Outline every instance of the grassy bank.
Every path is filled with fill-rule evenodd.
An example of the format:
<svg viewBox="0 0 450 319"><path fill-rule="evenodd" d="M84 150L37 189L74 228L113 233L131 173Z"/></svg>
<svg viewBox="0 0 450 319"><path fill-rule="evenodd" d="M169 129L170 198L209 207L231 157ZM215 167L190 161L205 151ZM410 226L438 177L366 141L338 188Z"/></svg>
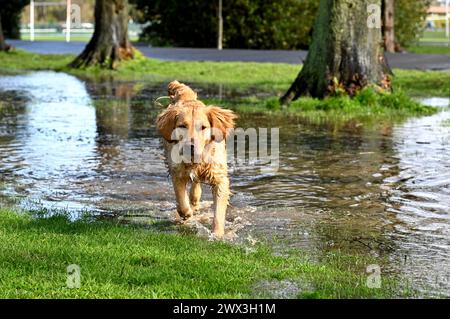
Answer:
<svg viewBox="0 0 450 319"><path fill-rule="evenodd" d="M424 31L422 36L420 39L421 42L450 42L450 39L446 37L445 32L446 31Z"/></svg>
<svg viewBox="0 0 450 319"><path fill-rule="evenodd" d="M390 94L379 94L371 89L365 89L352 98L345 96L332 97L322 100L311 98L301 98L291 103L288 108L284 108L279 102L277 97L267 98L259 98L254 96L234 99L227 102L227 106L236 110L240 113L247 112L257 112L261 110L266 110L266 112L273 112L274 115L282 115L301 116L308 124L330 124L337 129L350 121L372 126L378 126L387 123L397 122L413 116L423 116L435 114L438 110L433 107L426 106L412 99L402 92L397 92ZM206 102L213 104L221 104L220 100L211 99Z"/></svg>
<svg viewBox="0 0 450 319"><path fill-rule="evenodd" d="M71 55L43 55L17 50L10 53L0 53L0 71L15 72L26 70L52 70L66 72L81 77L95 80L104 77L113 77L120 80L161 81L169 81L175 78L184 81L204 83L219 83L232 86L240 86L244 89L251 87L263 90L283 90L295 76L299 69L298 66L286 64L230 62L199 62L191 61L187 62L165 61L150 59L140 56L135 60L122 63L116 71L108 70L97 67L81 70L71 69L66 66L75 58Z"/></svg>
<svg viewBox="0 0 450 319"><path fill-rule="evenodd" d="M407 51L411 53L424 54L450 54L450 42L448 46L437 46L423 45L413 46L408 48Z"/></svg>
<svg viewBox="0 0 450 319"><path fill-rule="evenodd" d="M302 98L292 104L286 110L278 104L278 96L284 93L298 73L300 66L287 64L230 62L180 62L155 60L139 56L136 60L122 63L117 71L105 70L97 67L81 70L70 69L66 66L75 57L67 55L41 55L18 50L11 53L0 53L0 73L16 73L28 70L52 70L66 72L89 81L101 81L113 78L117 80L134 80L140 82L159 83L162 88L169 81L176 79L194 84L194 89L210 85L215 86L223 85L223 92L227 92L221 100L212 98L207 102L233 108L239 112L261 112L284 115L289 114L302 117L307 122L315 124L328 123L336 127L349 121L356 121L364 124L400 121L412 116L429 115L437 111L433 108L420 105L410 97L435 96L450 96L450 72L397 70L393 81L394 95L378 95L367 91L361 92L354 100L347 97L334 97L323 100L308 98Z"/></svg>
<svg viewBox="0 0 450 319"><path fill-rule="evenodd" d="M274 286L283 286L278 281L289 280L299 287L293 297L304 298L340 298L349 297L354 298L408 296L410 292L398 289L393 278L383 277L383 286L379 289L366 288L365 266L375 261L333 254L325 258L322 262L312 263L304 256L293 254L289 257L274 256L267 247L259 246L250 252L244 248L220 242L209 242L192 236L167 234L130 226L123 226L107 222L70 221L63 215L46 218L35 218L27 213L18 213L0 208L0 268L0 298L63 298L67 297L100 298L233 298L270 296L274 292L263 288L267 282L279 283ZM66 286L66 267L70 264L78 264L81 270L81 284L79 289L71 289Z"/></svg>
<svg viewBox="0 0 450 319"><path fill-rule="evenodd" d="M96 68L90 68L86 70L76 70L68 68L67 64L75 57L70 55L46 55L31 53L19 50L9 53L0 53L0 72L17 72L25 70L53 70L67 72L85 78L94 79L104 77L113 77L118 79L147 81L169 81L176 78L182 81L210 84L221 84L231 86L243 90L253 89L266 92L281 94L288 88L299 72L300 66L288 64L236 62L191 62L161 61L140 56L136 59L122 64L117 71L113 71ZM401 90L410 96L450 96L450 72L394 70L395 76L393 80L394 90Z"/></svg>
<svg viewBox="0 0 450 319"><path fill-rule="evenodd" d="M58 41L65 42L66 40L66 35L62 33L35 33L34 41ZM71 33L70 40L72 42L85 42L85 43L89 42L92 37L92 34L86 33L88 34ZM24 41L30 41L30 35L28 34L21 34L21 40ZM130 39L131 43L139 40L138 36L131 36Z"/></svg>

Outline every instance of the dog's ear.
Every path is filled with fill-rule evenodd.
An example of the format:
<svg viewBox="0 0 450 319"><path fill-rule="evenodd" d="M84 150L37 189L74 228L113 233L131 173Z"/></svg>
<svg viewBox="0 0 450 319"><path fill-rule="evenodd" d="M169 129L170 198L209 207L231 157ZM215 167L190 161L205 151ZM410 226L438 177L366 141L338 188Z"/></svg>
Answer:
<svg viewBox="0 0 450 319"><path fill-rule="evenodd" d="M168 94L172 102L173 103L177 103L175 102L182 101L197 100L197 93L195 92L188 86L175 80L175 81L170 82L168 85Z"/></svg>
<svg viewBox="0 0 450 319"><path fill-rule="evenodd" d="M161 135L162 135L165 140L170 142L172 139L172 132L174 131L176 123L176 119L179 113L177 108L172 106L169 106L166 110L157 117L156 124L157 129Z"/></svg>
<svg viewBox="0 0 450 319"><path fill-rule="evenodd" d="M212 128L212 139L219 142L224 139L228 137L229 129L235 128L235 120L237 116L233 111L225 109L215 106L208 106L206 111L210 124Z"/></svg>
<svg viewBox="0 0 450 319"><path fill-rule="evenodd" d="M179 81L175 80L168 84L168 94L172 101L174 100L177 91L181 86L182 88L182 85Z"/></svg>

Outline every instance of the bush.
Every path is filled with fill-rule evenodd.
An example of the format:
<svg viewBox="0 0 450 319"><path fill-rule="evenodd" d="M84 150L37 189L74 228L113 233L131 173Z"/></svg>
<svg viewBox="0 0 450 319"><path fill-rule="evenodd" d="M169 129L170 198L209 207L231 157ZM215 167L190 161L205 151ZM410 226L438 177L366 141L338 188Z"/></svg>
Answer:
<svg viewBox="0 0 450 319"><path fill-rule="evenodd" d="M148 24L141 36L141 40L149 42L154 45L159 46L203 47L211 47L215 45L216 39L216 14L215 1L201 0L177 1L179 0L158 0L154 1L138 0L134 0L138 13L140 10L140 16L137 17L140 22Z"/></svg>
<svg viewBox="0 0 450 319"><path fill-rule="evenodd" d="M307 48L310 41L311 29L318 6L319 0L279 0L275 1L259 0L228 0L223 2L224 34L224 47L231 48L276 49L292 49ZM166 0L147 1L143 0L132 0L140 14L139 19L141 23L148 23L140 39L158 46L204 47L215 47L217 43L217 1L205 0L192 0L188 1Z"/></svg>
<svg viewBox="0 0 450 319"><path fill-rule="evenodd" d="M300 1L298 0L280 0L276 1L254 0L237 0L233 1L228 1L227 5L224 9L224 42L226 47L235 48L268 49L306 49L311 39L311 31L315 16L317 12L319 1L315 0Z"/></svg>
<svg viewBox="0 0 450 319"><path fill-rule="evenodd" d="M425 24L425 19L427 15L427 9L432 1L428 0L417 0L413 1L409 0L395 0L395 19L394 23L396 40L402 47L408 47L418 40L424 30Z"/></svg>

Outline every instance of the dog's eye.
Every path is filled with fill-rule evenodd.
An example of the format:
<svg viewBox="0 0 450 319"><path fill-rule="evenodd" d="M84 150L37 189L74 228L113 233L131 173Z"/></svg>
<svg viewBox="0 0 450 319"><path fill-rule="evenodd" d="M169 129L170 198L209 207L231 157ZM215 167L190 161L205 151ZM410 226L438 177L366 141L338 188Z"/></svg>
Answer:
<svg viewBox="0 0 450 319"><path fill-rule="evenodd" d="M202 130L204 130L208 128L206 126L202 126L201 129Z"/></svg>
<svg viewBox="0 0 450 319"><path fill-rule="evenodd" d="M186 125L183 124L181 125L176 126L179 128L186 128Z"/></svg>

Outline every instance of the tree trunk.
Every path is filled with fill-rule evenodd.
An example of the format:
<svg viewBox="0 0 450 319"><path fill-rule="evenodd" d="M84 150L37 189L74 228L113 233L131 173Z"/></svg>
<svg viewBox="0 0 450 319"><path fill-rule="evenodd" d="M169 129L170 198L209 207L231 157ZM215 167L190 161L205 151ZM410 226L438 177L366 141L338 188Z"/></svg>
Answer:
<svg viewBox="0 0 450 319"><path fill-rule="evenodd" d="M95 7L95 27L93 36L83 52L69 65L76 68L91 66L99 64L114 69L119 61L133 58L133 49L128 38L128 23L129 19L128 10L128 0L96 0Z"/></svg>
<svg viewBox="0 0 450 319"><path fill-rule="evenodd" d="M1 15L0 17L0 51L8 51L10 48L10 46L6 44L6 43L3 32L2 26Z"/></svg>
<svg viewBox="0 0 450 319"><path fill-rule="evenodd" d="M304 94L320 98L333 94L347 92L351 97L359 90L369 85L374 85L389 91L391 87L390 78L391 72L384 57L381 27L381 0L361 0L356 3L351 0L321 0L318 15L315 22L312 41L308 55L301 71L294 82L286 93L279 101L283 104L287 104Z"/></svg>
<svg viewBox="0 0 450 319"><path fill-rule="evenodd" d="M394 20L394 0L383 0L383 29L385 49L388 52L395 52L395 43Z"/></svg>

